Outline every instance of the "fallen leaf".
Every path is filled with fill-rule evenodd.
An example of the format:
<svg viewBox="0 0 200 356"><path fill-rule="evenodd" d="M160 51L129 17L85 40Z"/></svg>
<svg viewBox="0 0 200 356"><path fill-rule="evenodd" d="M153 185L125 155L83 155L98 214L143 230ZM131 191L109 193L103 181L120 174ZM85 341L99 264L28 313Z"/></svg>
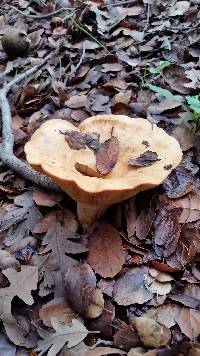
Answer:
<svg viewBox="0 0 200 356"><path fill-rule="evenodd" d="M133 158L129 159L128 163L129 165L139 167L150 166L155 163L155 162L161 160L158 157L157 153L155 152L150 151L146 151L138 157L137 158Z"/></svg>
<svg viewBox="0 0 200 356"><path fill-rule="evenodd" d="M159 323L164 325L168 328L169 328L173 327L176 323L175 318L175 305L173 304L165 304L156 308L152 308L146 311L143 315L145 317L147 317L153 319Z"/></svg>
<svg viewBox="0 0 200 356"><path fill-rule="evenodd" d="M97 286L101 289L102 293L103 293L111 297L112 297L113 289L115 282L114 280L106 280L102 279L98 282Z"/></svg>
<svg viewBox="0 0 200 356"><path fill-rule="evenodd" d="M123 250L122 243L119 232L113 227L109 224L102 222L96 225L94 230L92 234L89 239L88 251L88 255L87 260L96 273L100 274L104 278L113 277L120 271L125 260Z"/></svg>
<svg viewBox="0 0 200 356"><path fill-rule="evenodd" d="M158 247L156 250L156 254L160 254L158 255L167 257L171 255L176 249L179 238L180 238L181 228L179 221L180 213L181 215L182 209L180 208L175 208L175 209L165 206L161 206L157 214L153 224L154 230L154 242Z"/></svg>
<svg viewBox="0 0 200 356"><path fill-rule="evenodd" d="M169 10L168 12L169 16L175 17L173 16L179 16L184 15L184 13L188 10L190 6L190 2L188 1L177 1Z"/></svg>
<svg viewBox="0 0 200 356"><path fill-rule="evenodd" d="M146 317L136 317L132 322L132 323L135 327L141 340L145 346L154 347L158 348L159 347L164 346L168 344L171 338L171 335L169 329L165 326L160 324L154 320Z"/></svg>
<svg viewBox="0 0 200 356"><path fill-rule="evenodd" d="M91 330L97 330L101 332L102 337L108 338L113 336L113 332L112 323L114 321L115 317L115 308L113 304L110 301L106 300L105 303L103 310L100 316L90 321L89 326Z"/></svg>
<svg viewBox="0 0 200 356"><path fill-rule="evenodd" d="M181 330L184 334L192 340L194 340L200 333L200 311L198 310L188 308L177 305L175 311L175 319Z"/></svg>
<svg viewBox="0 0 200 356"><path fill-rule="evenodd" d="M47 356L56 355L63 347L67 342L67 348L71 348L79 344L89 333L85 326L77 319L73 319L71 325L63 325L57 318L53 317L51 319L51 323L55 331L56 332L52 333L38 327L36 327L38 333L43 340L39 340L37 349L35 350L39 352L38 355L42 355L48 351Z"/></svg>
<svg viewBox="0 0 200 356"><path fill-rule="evenodd" d="M120 79L116 78L112 79L111 79L106 82L103 86L106 87L111 87L117 89L125 90L127 88L127 84L125 80Z"/></svg>
<svg viewBox="0 0 200 356"><path fill-rule="evenodd" d="M41 256L39 257L45 258L45 262L40 261L41 267L41 274L44 278L43 285L45 286L46 292L50 293L53 287L55 297L64 297L64 287L63 278L68 269L74 265L78 265L78 261L67 255L68 254L72 255L86 252L87 248L80 242L80 236L76 233L64 229L61 225L57 223L49 229L42 242L42 246L40 252ZM48 280L50 277L51 283ZM47 280L44 280L46 276Z"/></svg>
<svg viewBox="0 0 200 356"><path fill-rule="evenodd" d="M117 280L114 286L113 295L114 299L118 305L123 305L125 306L137 303L138 304L142 304L150 300L153 296L153 295L145 286L145 278L148 274L148 270L145 266L140 268L134 268L130 269L121 277Z"/></svg>
<svg viewBox="0 0 200 356"><path fill-rule="evenodd" d="M84 315L88 307L92 302L96 287L96 278L94 273L91 267L86 263L80 264L69 269L67 273L65 274L65 278L66 296L68 300L74 311L75 311L81 315Z"/></svg>
<svg viewBox="0 0 200 356"><path fill-rule="evenodd" d="M62 217L62 215L61 213L60 215L58 211L52 211L50 212L40 220L38 222L35 226L33 230L33 233L39 233L37 234L45 233L54 225L55 225L58 220L59 223Z"/></svg>
<svg viewBox="0 0 200 356"><path fill-rule="evenodd" d="M192 133L190 129L183 124L182 124L174 127L171 132L171 136L172 136L177 139L180 145L182 150L185 151L186 151L192 147L193 147L194 142L194 138Z"/></svg>
<svg viewBox="0 0 200 356"><path fill-rule="evenodd" d="M58 193L48 192L48 193L38 189L33 191L33 199L36 204L40 206L52 207L58 204L62 199L63 195Z"/></svg>
<svg viewBox="0 0 200 356"><path fill-rule="evenodd" d="M3 250L0 250L0 270L3 270L7 268L13 268L17 271L20 271L21 267L19 261L7 251Z"/></svg>
<svg viewBox="0 0 200 356"><path fill-rule="evenodd" d="M97 153L96 158L96 167L99 173L103 175L110 173L117 163L119 151L119 142L117 138L113 136L111 136L111 138L102 143Z"/></svg>
<svg viewBox="0 0 200 356"><path fill-rule="evenodd" d="M163 183L163 186L165 190L168 197L173 199L175 198L179 198L185 195L193 190L195 186L195 177L186 169L182 167L179 167L173 171L165 180Z"/></svg>
<svg viewBox="0 0 200 356"><path fill-rule="evenodd" d="M39 313L40 318L45 326L52 327L51 321L51 317L55 317L62 323L66 324L70 323L73 319L77 317L77 314L72 310L64 299L60 298L56 298L45 304L40 308Z"/></svg>
<svg viewBox="0 0 200 356"><path fill-rule="evenodd" d="M32 192L27 192L14 199L15 204L21 207L8 212L3 218L2 223L2 229L9 229L5 237L4 242L5 246L10 246L15 243L19 240L22 239L30 233L28 232L33 230L37 222L41 219L42 215L35 204L32 198Z"/></svg>
<svg viewBox="0 0 200 356"><path fill-rule="evenodd" d="M139 338L136 331L130 326L132 325L127 325L127 327L120 329L114 334L114 346L119 347L126 351L128 351L133 347L137 346L140 342Z"/></svg>
<svg viewBox="0 0 200 356"><path fill-rule="evenodd" d="M186 84L190 82L188 78L186 76L184 68L182 66L175 64L173 64L168 67L165 67L162 72L162 75L166 83L169 84L172 89L180 93L184 94L188 94L190 93L190 89L185 86Z"/></svg>
<svg viewBox="0 0 200 356"><path fill-rule="evenodd" d="M11 303L14 297L17 296L25 302L26 304L31 305L35 302L30 292L37 289L38 275L38 271L37 267L27 266L22 266L20 272L18 272L12 268L8 268L2 272L8 279L10 283L10 287L0 288L0 314L7 334L11 341L17 345L19 345L24 342L24 334L23 330L17 322L11 313Z"/></svg>
<svg viewBox="0 0 200 356"><path fill-rule="evenodd" d="M16 356L16 346L11 343L6 336L2 333L0 333L0 352L2 356L4 355L9 356Z"/></svg>
<svg viewBox="0 0 200 356"><path fill-rule="evenodd" d="M145 286L151 293L155 293L157 295L165 295L169 294L172 288L171 283L169 282L162 283L158 281L150 276L146 276L145 279Z"/></svg>
<svg viewBox="0 0 200 356"><path fill-rule="evenodd" d="M100 347L90 348L82 342L81 343L74 347L69 350L67 350L66 345L63 350L64 350L61 354L61 356L103 356L112 354L119 355L124 355L126 354L125 351L118 349L110 347Z"/></svg>
<svg viewBox="0 0 200 356"><path fill-rule="evenodd" d="M173 291L169 297L173 300L181 303L184 305L195 309L199 307L200 303L200 287L197 286L193 284L187 284L184 288L178 289Z"/></svg>

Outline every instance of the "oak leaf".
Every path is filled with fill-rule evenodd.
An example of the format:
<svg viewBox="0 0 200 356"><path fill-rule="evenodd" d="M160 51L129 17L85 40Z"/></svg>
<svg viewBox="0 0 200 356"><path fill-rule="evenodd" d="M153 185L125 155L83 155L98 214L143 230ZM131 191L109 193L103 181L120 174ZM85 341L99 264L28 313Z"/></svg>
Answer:
<svg viewBox="0 0 200 356"><path fill-rule="evenodd" d="M56 332L52 333L40 328L37 328L37 331L43 340L39 340L37 350L35 351L39 351L38 356L42 355L48 351L47 356L54 356L58 354L66 343L68 348L71 348L79 344L87 336L89 332L79 319L73 319L71 324L63 325L57 318L53 317L51 319L51 323L55 331Z"/></svg>

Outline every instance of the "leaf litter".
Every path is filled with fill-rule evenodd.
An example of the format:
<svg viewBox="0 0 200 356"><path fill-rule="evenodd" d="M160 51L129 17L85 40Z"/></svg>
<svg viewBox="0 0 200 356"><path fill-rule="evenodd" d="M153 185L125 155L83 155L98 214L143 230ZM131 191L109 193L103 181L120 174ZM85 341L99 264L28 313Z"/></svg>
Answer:
<svg viewBox="0 0 200 356"><path fill-rule="evenodd" d="M106 354L133 355L187 354L191 356L200 354L199 340L200 270L199 260L200 248L199 141L199 37L198 33L199 21L198 1L124 1L118 2L113 0L84 2L68 0L52 1L13 1L3 0L0 12L0 37L12 24L28 35L30 45L28 54L23 58L9 59L0 46L0 67L6 81L39 62L48 53L57 52L38 72L15 86L9 96L12 114L16 156L24 159L23 146L35 130L48 119L57 118L68 121L76 126L89 116L112 113L145 118L161 127L178 140L183 151L183 160L158 189L139 194L135 197L113 207L88 235L83 235L76 216L72 200L62 193L56 194L36 187L2 165L0 167L0 301L1 319L4 327L0 337L1 351L9 355L26 353L68 356L98 356ZM62 133L72 149L92 149L96 157L96 167L101 177L107 176L117 164L120 144L114 134L102 143L96 133L81 134L76 131ZM159 158L156 152L148 151L148 141L143 141L144 153L139 157L130 157L129 163L135 167L153 165ZM61 6L72 8L64 11ZM23 307L23 315L19 311Z"/></svg>

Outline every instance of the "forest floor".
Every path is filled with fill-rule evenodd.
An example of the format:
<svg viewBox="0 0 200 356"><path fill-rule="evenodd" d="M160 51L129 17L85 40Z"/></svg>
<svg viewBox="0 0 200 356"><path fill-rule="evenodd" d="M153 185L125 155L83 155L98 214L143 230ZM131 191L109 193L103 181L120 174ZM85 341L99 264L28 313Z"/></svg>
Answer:
<svg viewBox="0 0 200 356"><path fill-rule="evenodd" d="M14 134L14 158L12 151L12 133L9 124L9 108L2 112L2 132L0 176L0 355L13 356L39 355L86 356L117 355L140 356L200 355L200 184L199 175L200 153L200 19L199 0L183 1L170 0L94 1L1 0L0 11L0 39L12 26L23 33L22 38L29 41L29 50L24 57L8 58L0 43L0 84L1 88L24 72L24 79L13 82L7 96L12 114L12 127ZM130 199L111 207L100 221L95 223L95 228L86 233L82 230L77 218L75 202L64 193L46 189L34 178L27 167L24 146L37 128L48 120L57 119L67 120L76 127L88 117L103 114L126 115L133 118L144 118L157 125L179 141L184 158L159 187L138 194ZM0 107L5 107L5 100L1 100L2 89L0 93ZM28 72L35 64L37 70ZM11 149L6 151L6 141Z"/></svg>

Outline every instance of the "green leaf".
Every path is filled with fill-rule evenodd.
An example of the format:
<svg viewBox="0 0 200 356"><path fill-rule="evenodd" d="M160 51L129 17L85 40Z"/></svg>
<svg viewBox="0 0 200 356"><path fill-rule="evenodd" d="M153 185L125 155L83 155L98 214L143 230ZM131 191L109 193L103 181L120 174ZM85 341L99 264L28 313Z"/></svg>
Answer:
<svg viewBox="0 0 200 356"><path fill-rule="evenodd" d="M151 90L167 98L178 102L182 102L181 99L181 97L177 95L172 94L171 92L167 90L157 86L151 84L147 84L147 87Z"/></svg>
<svg viewBox="0 0 200 356"><path fill-rule="evenodd" d="M148 70L153 74L159 74L162 70L163 69L171 65L172 64L168 61L160 61L159 64L160 65L156 67L152 67Z"/></svg>
<svg viewBox="0 0 200 356"><path fill-rule="evenodd" d="M160 61L159 66L161 70L165 68L170 66L172 64L168 61Z"/></svg>
<svg viewBox="0 0 200 356"><path fill-rule="evenodd" d="M198 96L189 96L185 99L187 99L187 102L191 110L192 109L195 113L200 114L200 99L199 101Z"/></svg>

